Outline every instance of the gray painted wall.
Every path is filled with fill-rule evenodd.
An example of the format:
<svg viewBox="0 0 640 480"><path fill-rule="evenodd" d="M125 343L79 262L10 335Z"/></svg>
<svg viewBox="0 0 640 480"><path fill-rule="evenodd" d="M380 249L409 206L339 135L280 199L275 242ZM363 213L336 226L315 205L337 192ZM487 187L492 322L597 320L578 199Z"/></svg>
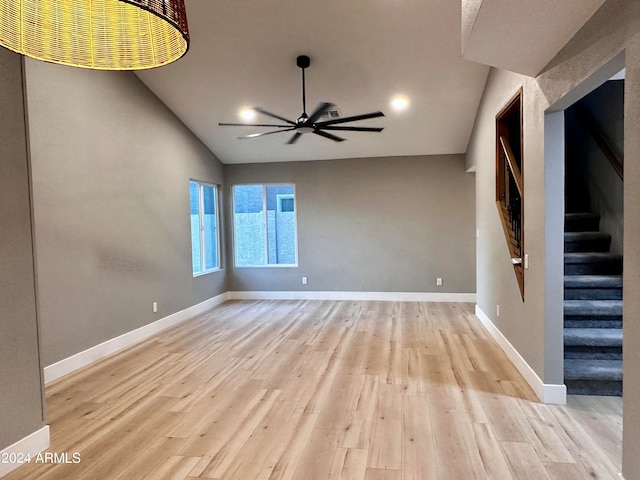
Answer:
<svg viewBox="0 0 640 480"><path fill-rule="evenodd" d="M468 164L477 168L476 221L480 230L477 271L478 304L492 319L508 339L547 384L562 380L562 361L559 337L561 333L561 305L550 308L545 303L558 302L557 297L549 298L544 295L548 283L556 281L545 269L543 260L547 254L555 255L560 247L557 242L545 243L545 237L558 235L545 218L545 205L557 204L559 208L563 203L549 186L558 175L557 168L550 174L546 170L557 164L545 157L545 111L566 107L608 78L622 66L626 66L625 105L624 266L624 313L624 418L623 473L627 479L640 478L640 404L636 401L640 394L640 323L634 320L640 317L640 193L640 46L640 3L635 0L608 0L535 80L495 69L491 73L468 150ZM525 274L525 303L521 301L511 267L495 207L494 140L495 114L521 85L524 90L525 116L524 127L525 238L526 250L531 254L531 268ZM501 317L495 316L495 306L501 303ZM617 65L620 52L624 52L624 65ZM563 161L561 156L554 161Z"/></svg>
<svg viewBox="0 0 640 480"><path fill-rule="evenodd" d="M26 65L40 315L43 363L48 365L226 291L224 270L198 277L192 277L189 196L189 178L222 184L222 165L211 153L132 73L90 71L27 60ZM152 314L152 302L158 302L159 312Z"/></svg>
<svg viewBox="0 0 640 480"><path fill-rule="evenodd" d="M623 254L623 183L591 136L578 126L567 131L567 143L572 142L571 151L576 158L573 159L582 173L591 201L591 210L600 214L600 230L612 235L611 252ZM600 131L609 144L616 156L624 163L623 147L624 137L624 119L623 115L624 103L624 80L618 80L607 82L586 97L581 102L590 112ZM568 113L567 122L575 121L572 115Z"/></svg>
<svg viewBox="0 0 640 480"><path fill-rule="evenodd" d="M225 165L226 202L231 205L231 188L232 184L295 182L298 235L298 267L233 268L233 254L228 254L229 289L233 291L301 291L442 292L475 292L475 267L474 176L465 172L463 155L352 159L325 161L260 164ZM232 228L227 227L227 245L232 246ZM436 277L444 277L444 286L436 286ZM302 276L308 276L308 285L301 285Z"/></svg>
<svg viewBox="0 0 640 480"><path fill-rule="evenodd" d="M43 399L38 340L31 219L30 193L24 107L21 57L5 49L0 48L0 126L0 386L0 451L44 426Z"/></svg>

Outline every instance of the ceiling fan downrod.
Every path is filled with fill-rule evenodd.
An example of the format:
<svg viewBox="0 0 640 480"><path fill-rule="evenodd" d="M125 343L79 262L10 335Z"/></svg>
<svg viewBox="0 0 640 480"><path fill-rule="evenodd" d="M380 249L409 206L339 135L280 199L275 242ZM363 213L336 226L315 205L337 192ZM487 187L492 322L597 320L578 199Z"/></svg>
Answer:
<svg viewBox="0 0 640 480"><path fill-rule="evenodd" d="M310 66L310 57L305 55L301 55L297 57L296 62L297 66L302 69L302 92L303 112L300 118L306 120L308 117L306 111L306 97L305 74L305 69Z"/></svg>

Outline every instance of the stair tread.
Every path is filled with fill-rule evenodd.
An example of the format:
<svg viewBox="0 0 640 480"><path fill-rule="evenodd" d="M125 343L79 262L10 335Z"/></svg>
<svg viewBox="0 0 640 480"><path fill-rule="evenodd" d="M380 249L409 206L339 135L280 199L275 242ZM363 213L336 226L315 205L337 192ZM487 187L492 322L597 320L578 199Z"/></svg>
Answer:
<svg viewBox="0 0 640 480"><path fill-rule="evenodd" d="M564 366L565 380L574 380L578 379L589 380L607 380L622 381L622 360L594 360L564 359Z"/></svg>
<svg viewBox="0 0 640 480"><path fill-rule="evenodd" d="M606 328L564 328L564 342L565 346L581 346L604 347L622 347L622 342L623 336L622 329Z"/></svg>
<svg viewBox="0 0 640 480"><path fill-rule="evenodd" d="M565 242L574 242L586 240L601 240L599 239L607 240L611 238L610 234L598 231L586 231L582 232L564 232L564 238Z"/></svg>
<svg viewBox="0 0 640 480"><path fill-rule="evenodd" d="M565 288L622 288L622 283L623 279L622 275L565 275L564 280L564 284Z"/></svg>
<svg viewBox="0 0 640 480"><path fill-rule="evenodd" d="M599 262L618 261L622 259L622 255L612 253L608 252L573 252L569 253L564 253L564 263L592 263Z"/></svg>
<svg viewBox="0 0 640 480"><path fill-rule="evenodd" d="M591 219L595 218L599 218L600 216L599 214L592 212L575 212L571 213L565 213L565 219L574 220Z"/></svg>
<svg viewBox="0 0 640 480"><path fill-rule="evenodd" d="M623 300L565 300L563 305L564 315L567 316L598 316L603 317L622 316L623 312Z"/></svg>
<svg viewBox="0 0 640 480"><path fill-rule="evenodd" d="M622 307L624 301L615 299L607 300L586 299L584 300L564 300L564 306L573 308L580 307L603 308L607 308L616 307L614 308Z"/></svg>

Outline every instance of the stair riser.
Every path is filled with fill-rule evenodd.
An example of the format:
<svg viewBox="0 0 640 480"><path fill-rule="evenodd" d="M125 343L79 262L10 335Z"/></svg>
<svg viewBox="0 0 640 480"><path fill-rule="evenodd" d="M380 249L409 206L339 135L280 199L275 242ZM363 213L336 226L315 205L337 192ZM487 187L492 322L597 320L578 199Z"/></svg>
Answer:
<svg viewBox="0 0 640 480"><path fill-rule="evenodd" d="M622 266L620 261L613 261L609 262L576 263L570 264L564 263L564 275L619 275L622 271Z"/></svg>
<svg viewBox="0 0 640 480"><path fill-rule="evenodd" d="M587 308L583 309L577 309L565 307L564 310L564 319L584 319L586 320L593 319L613 320L611 319L621 320L622 317L620 309L610 310L606 310L604 309L596 311L590 311Z"/></svg>
<svg viewBox="0 0 640 480"><path fill-rule="evenodd" d="M589 198L575 200L572 198L565 198L565 213L579 213L592 210L590 208L591 203Z"/></svg>
<svg viewBox="0 0 640 480"><path fill-rule="evenodd" d="M597 289L593 288L573 289L565 288L564 295L564 300L622 300L622 289L618 288L614 289Z"/></svg>
<svg viewBox="0 0 640 480"><path fill-rule="evenodd" d="M565 379L565 384L567 388L567 394L572 395L591 395L614 396L622 396L622 381L604 381L582 380L569 380Z"/></svg>
<svg viewBox="0 0 640 480"><path fill-rule="evenodd" d="M577 317L573 318L569 317L564 319L564 327L567 328L622 328L622 320L618 318L614 317L610 319Z"/></svg>
<svg viewBox="0 0 640 480"><path fill-rule="evenodd" d="M609 351L617 351L622 352L622 346L621 341L612 339L602 340L604 339L578 339L574 338L568 339L565 338L565 349L570 348L587 349Z"/></svg>
<svg viewBox="0 0 640 480"><path fill-rule="evenodd" d="M610 248L610 240L590 240L592 241L570 242L565 242L564 251L568 253L571 252L608 252Z"/></svg>
<svg viewBox="0 0 640 480"><path fill-rule="evenodd" d="M576 232L599 231L599 218L588 218L586 219L566 219L564 229L565 232Z"/></svg>

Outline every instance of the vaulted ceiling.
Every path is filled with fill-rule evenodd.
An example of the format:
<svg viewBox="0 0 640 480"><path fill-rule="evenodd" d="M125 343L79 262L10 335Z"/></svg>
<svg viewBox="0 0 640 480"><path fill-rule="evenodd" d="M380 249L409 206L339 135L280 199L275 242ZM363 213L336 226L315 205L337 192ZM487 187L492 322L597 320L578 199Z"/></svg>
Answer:
<svg viewBox="0 0 640 480"><path fill-rule="evenodd" d="M462 59L460 44L460 2L453 0L247 0L185 0L191 36L191 47L185 57L173 64L137 74L224 163L235 163L432 154L461 153L465 151L489 67ZM291 135L287 132L241 141L239 135L270 130L263 128L217 126L219 122L242 122L237 113L244 107L259 106L293 120L302 113L301 74L295 58L302 53L311 57L311 65L306 71L308 113L323 101L334 103L343 117L382 110L386 117L362 121L353 125L385 127L381 133L357 132L339 132L346 141L340 143L307 133L294 145L285 145ZM389 106L395 95L403 95L411 102L404 112L395 112ZM273 123L273 119L259 115L255 121Z"/></svg>
<svg viewBox="0 0 640 480"><path fill-rule="evenodd" d="M528 0L209 0L185 0L192 44L185 57L167 66L137 73L141 79L209 148L223 163L240 163L456 153L465 152L490 67L475 61L534 76L605 0L581 0L581 9L557 7L557 0L540 0L544 5ZM301 71L296 65L296 56L304 54L312 59L306 74L307 113L322 101L335 104L342 117L382 110L386 117L359 121L354 126L384 126L382 133L358 132L335 132L347 140L338 143L308 132L295 145L286 145L290 132L240 140L238 136L271 130L263 127L223 127L218 122L243 122L238 113L244 108L258 106L294 121L302 114ZM389 104L399 94L410 101L406 111L394 111ZM258 114L254 122L279 123L275 119Z"/></svg>

